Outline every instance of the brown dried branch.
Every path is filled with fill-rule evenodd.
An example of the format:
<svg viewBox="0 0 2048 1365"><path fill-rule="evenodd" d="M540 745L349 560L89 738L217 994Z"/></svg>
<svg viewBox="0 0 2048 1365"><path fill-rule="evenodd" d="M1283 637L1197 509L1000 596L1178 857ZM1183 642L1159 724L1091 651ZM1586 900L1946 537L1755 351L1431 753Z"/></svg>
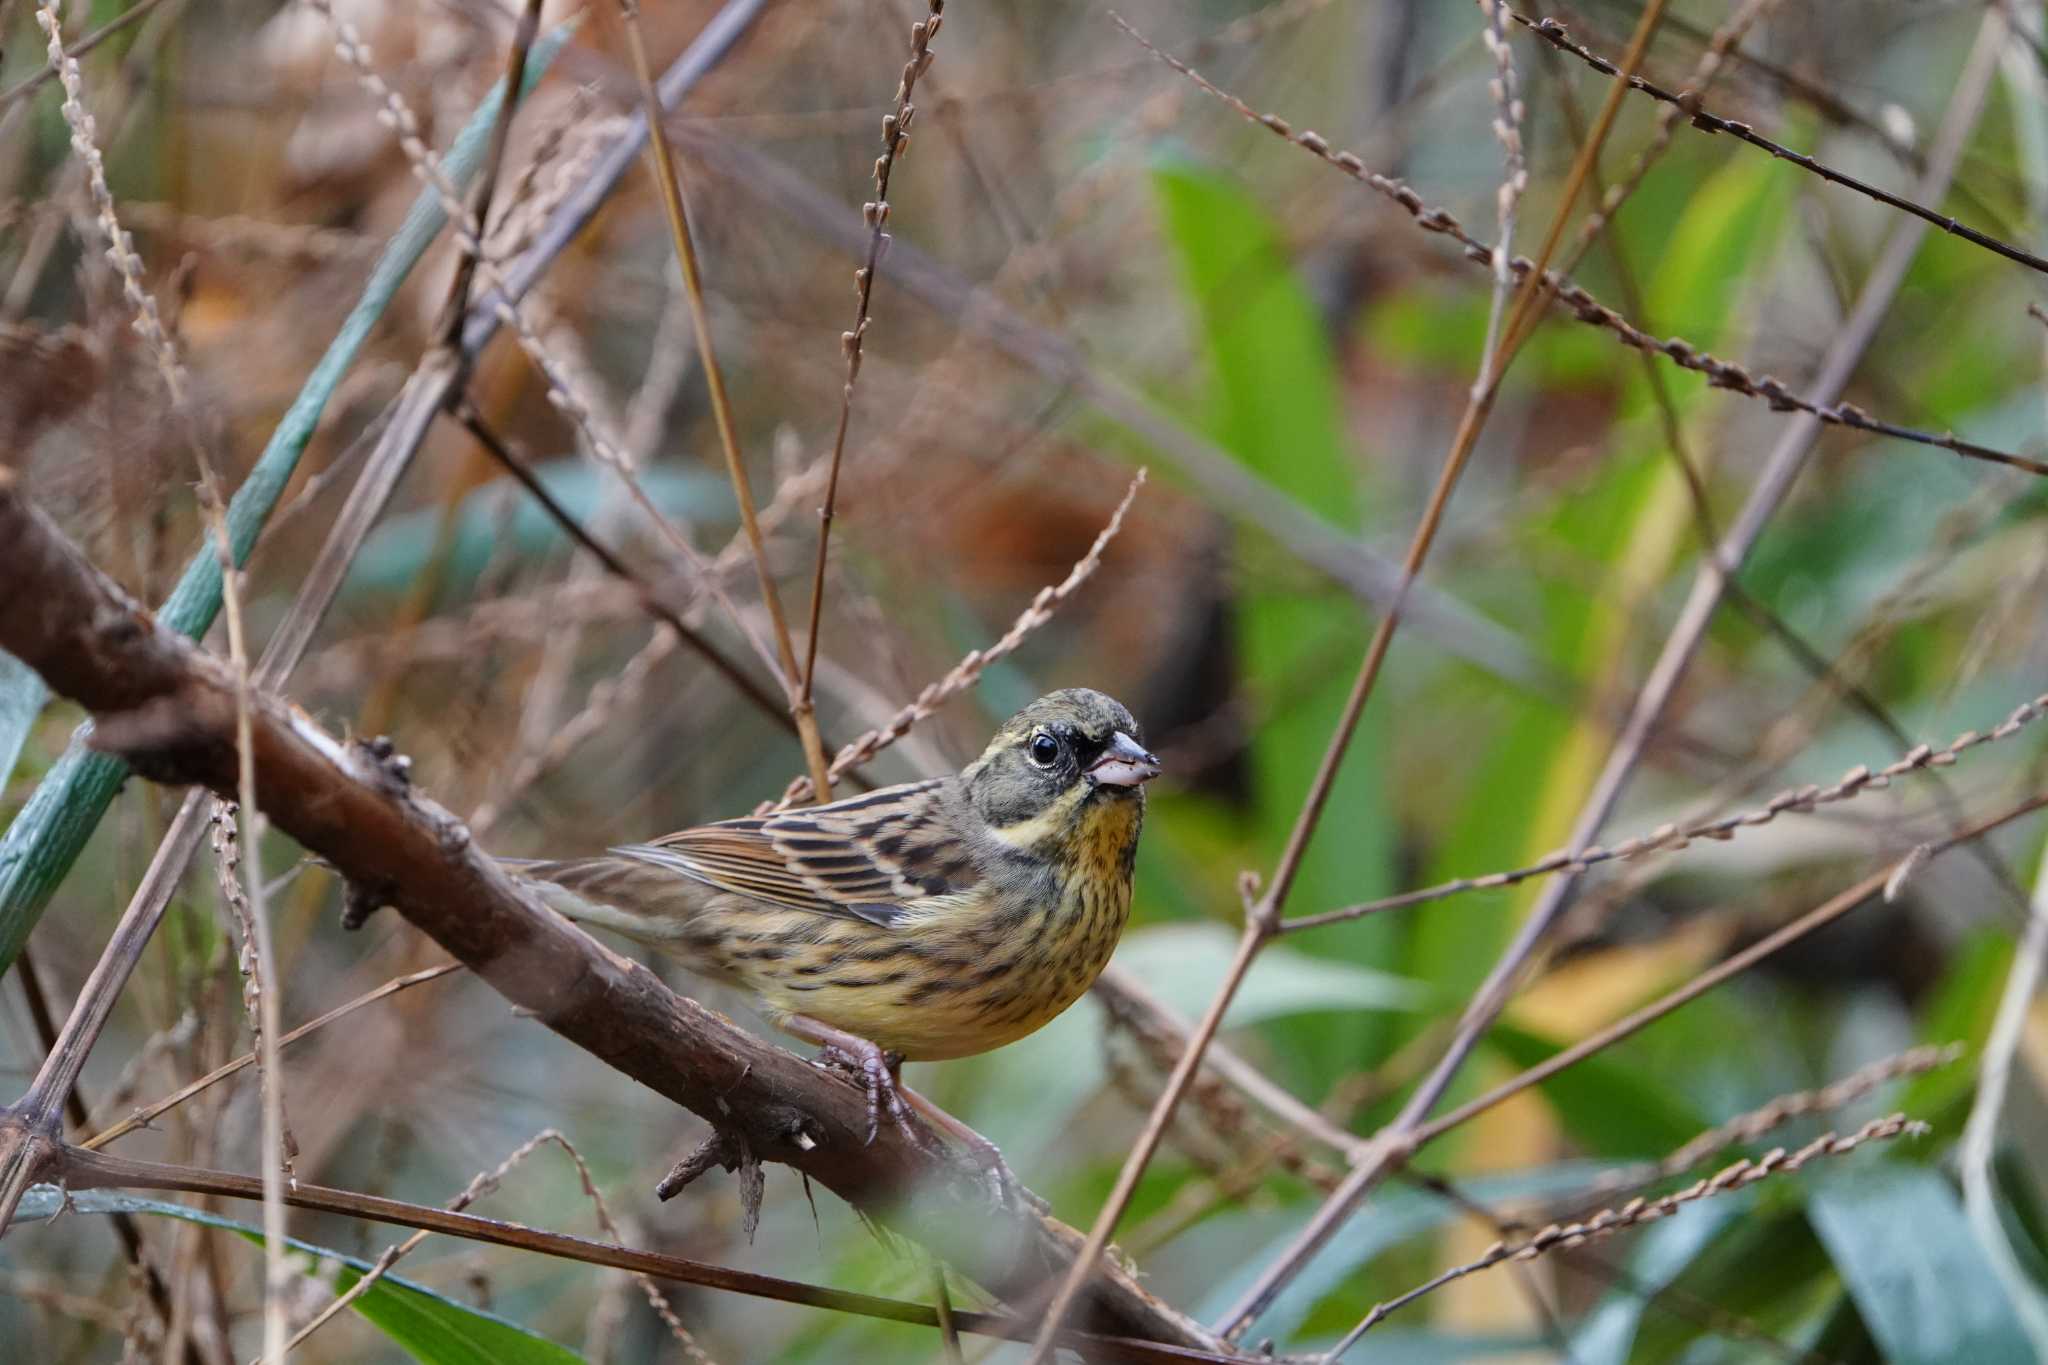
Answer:
<svg viewBox="0 0 2048 1365"><path fill-rule="evenodd" d="M800 1282L434 1207L303 1183L286 1193L286 1202L294 1207L447 1234L469 1240L781 1302L923 1326L938 1326L936 1310L924 1305ZM66 1186L73 1189L126 1188L190 1192L214 1197L259 1199L261 1182L247 1175L125 1159L60 1145L53 1150L53 1161ZM1137 1338L1073 1333L1061 1343L1086 1359L1128 1365L1176 1365L1181 1362L1233 1365L1247 1358L1214 1348L1173 1344ZM955 1321L963 1331L1010 1340L1025 1340L1034 1324L997 1315L954 1310Z"/></svg>
<svg viewBox="0 0 2048 1365"><path fill-rule="evenodd" d="M415 793L388 744L340 744L272 695L258 695L250 708L258 791L274 823L338 869L364 901L384 900L533 1018L654 1090L745 1138L762 1159L796 1167L873 1217L916 1229L967 1274L1001 1293L1029 1293L1045 1263L1069 1264L1081 1239L1074 1230L1021 1209L991 1209L978 1180L956 1186L952 1170L891 1129L867 1143L866 1100L856 1086L733 1027L720 1016L667 990L652 974L528 901L446 810ZM219 661L164 630L79 555L20 494L14 474L0 469L0 543L10 544L14 591L0 599L0 646L40 673L53 690L96 713L96 743L127 756L144 777L231 790L236 782L235 679ZM1088 1281L1087 1324L1214 1351L1216 1338L1147 1294L1120 1268L1100 1265ZM11 1145L0 1212L9 1216L27 1182L59 1157L57 1143L0 1118L0 1133ZM928 1205L926 1215L907 1225L901 1199L911 1194ZM948 1223L968 1235L948 1239Z"/></svg>
<svg viewBox="0 0 2048 1365"><path fill-rule="evenodd" d="M600 1227L615 1245L624 1241L583 1158L571 1142L557 1130L550 1127L532 1136L492 1169L478 1173L458 1195L444 1206L448 1212L461 1213L480 1198L499 1189L506 1175L542 1146L551 1143L560 1147L574 1164L586 1196L594 1203ZM295 1350L319 1328L372 1288L398 1261L417 1247L430 1233L420 1228L402 1242L389 1246L355 1283L332 1299L292 1336L286 1350ZM699 1365L716 1365L701 1349L645 1272L628 1272L643 1289L654 1312L660 1317L688 1356Z"/></svg>

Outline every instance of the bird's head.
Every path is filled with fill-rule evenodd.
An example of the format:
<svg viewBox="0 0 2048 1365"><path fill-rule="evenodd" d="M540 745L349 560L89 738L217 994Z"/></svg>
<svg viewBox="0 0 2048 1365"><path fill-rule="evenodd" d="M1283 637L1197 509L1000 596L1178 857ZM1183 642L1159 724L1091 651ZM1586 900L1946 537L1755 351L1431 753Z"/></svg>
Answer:
<svg viewBox="0 0 2048 1365"><path fill-rule="evenodd" d="M1134 842L1143 804L1143 784L1162 772L1158 759L1144 748L1137 722L1121 703L1090 689L1067 689L1045 695L1016 714L998 730L981 756L961 774L969 798L995 837L1022 849L1120 837L1125 829Z"/></svg>

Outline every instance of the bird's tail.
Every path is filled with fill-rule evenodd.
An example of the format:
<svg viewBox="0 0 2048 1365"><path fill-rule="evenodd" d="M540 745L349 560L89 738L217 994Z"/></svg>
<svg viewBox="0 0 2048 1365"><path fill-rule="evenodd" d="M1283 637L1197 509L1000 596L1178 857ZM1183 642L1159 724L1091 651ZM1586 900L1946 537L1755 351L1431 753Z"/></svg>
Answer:
<svg viewBox="0 0 2048 1365"><path fill-rule="evenodd" d="M610 855L567 860L498 859L499 864L549 907L571 919L601 926L655 946L674 948L691 939L691 925L697 918L698 899L678 876L633 859Z"/></svg>

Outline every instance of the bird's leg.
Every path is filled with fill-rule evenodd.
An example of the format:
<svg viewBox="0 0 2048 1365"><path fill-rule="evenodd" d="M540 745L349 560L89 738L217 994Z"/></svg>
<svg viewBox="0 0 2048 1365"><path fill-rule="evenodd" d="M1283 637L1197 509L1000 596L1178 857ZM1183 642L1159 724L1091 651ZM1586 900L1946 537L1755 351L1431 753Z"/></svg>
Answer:
<svg viewBox="0 0 2048 1365"><path fill-rule="evenodd" d="M878 1135L881 1117L885 1111L912 1145L929 1154L934 1149L929 1136L921 1131L914 1114L904 1100L906 1090L899 1084L897 1072L903 1059L900 1054L885 1051L872 1041L838 1029L804 1014L790 1014L776 1021L781 1030L820 1047L817 1063L851 1072L866 1092L868 1112L867 1142L872 1143Z"/></svg>
<svg viewBox="0 0 2048 1365"><path fill-rule="evenodd" d="M1050 1205L1019 1182L994 1143L926 1097L906 1086L901 1086L898 1091L921 1117L962 1144L981 1165L991 1179L998 1202L1010 1208L1024 1203L1040 1213L1050 1213Z"/></svg>

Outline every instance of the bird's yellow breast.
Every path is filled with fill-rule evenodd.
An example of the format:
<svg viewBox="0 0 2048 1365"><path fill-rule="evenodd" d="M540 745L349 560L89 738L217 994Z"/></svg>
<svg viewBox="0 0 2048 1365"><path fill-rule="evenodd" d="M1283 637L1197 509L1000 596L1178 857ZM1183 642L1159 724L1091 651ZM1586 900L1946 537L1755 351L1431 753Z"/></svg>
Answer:
<svg viewBox="0 0 2048 1365"><path fill-rule="evenodd" d="M1005 889L991 878L969 894L937 896L911 905L905 920L889 927L792 913L765 916L753 907L736 923L723 975L754 991L773 1014L805 1014L915 1060L937 1060L987 1052L1036 1031L1080 998L1107 964L1123 930L1130 904L1130 852L1142 814L1134 802L1115 801L1087 811L1067 828L1061 876L1049 887Z"/></svg>

